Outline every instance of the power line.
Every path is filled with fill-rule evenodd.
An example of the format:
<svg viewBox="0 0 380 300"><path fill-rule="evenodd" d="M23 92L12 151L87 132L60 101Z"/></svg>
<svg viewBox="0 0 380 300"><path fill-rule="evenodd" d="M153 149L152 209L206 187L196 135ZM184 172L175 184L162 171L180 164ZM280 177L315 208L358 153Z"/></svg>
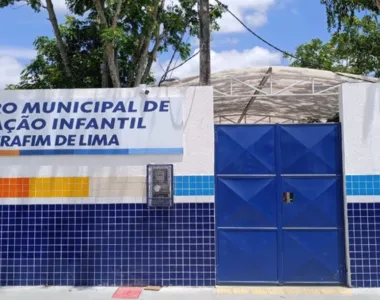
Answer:
<svg viewBox="0 0 380 300"><path fill-rule="evenodd" d="M177 48L175 48L172 55L168 65L158 84L158 86L162 86L161 85L166 79L166 78L170 71L169 70L170 67L177 51ZM181 37L180 42L181 44L184 34L184 32Z"/></svg>
<svg viewBox="0 0 380 300"><path fill-rule="evenodd" d="M175 67L171 69L170 68L174 58L178 50L178 49L176 46L175 48L172 55L168 65L166 68L166 70L162 76L158 84L159 87L163 82L167 81L167 79L166 79L169 73L176 69L177 67ZM182 34L180 38L180 42L181 44L186 33L186 29ZM197 0L193 0L192 5L192 6L196 4ZM185 19L184 23L185 25L187 24L187 20ZM192 58L194 57L189 57L191 58L185 61L186 62ZM185 63L183 63L178 66L178 67L181 66ZM176 62L175 65L177 62L176 60Z"/></svg>
<svg viewBox="0 0 380 300"><path fill-rule="evenodd" d="M189 61L193 58L197 56L200 52L200 50L197 51L191 56L182 62L178 65L169 70L168 72L171 72L175 70L176 69L177 69Z"/></svg>
<svg viewBox="0 0 380 300"><path fill-rule="evenodd" d="M224 4L218 0L215 0L218 4L235 18L242 26L257 38L269 46L280 52L293 58L299 60L298 58L290 53L279 48L273 44L267 41L263 38L250 29L246 24L237 17L234 13L229 10L228 6Z"/></svg>
<svg viewBox="0 0 380 300"><path fill-rule="evenodd" d="M178 62L180 58L180 55L178 55L174 64L174 67L176 67ZM188 35L187 40L186 38L186 43L188 43L190 39L191 35ZM173 76L173 72L172 70L170 76L169 74L169 78L170 80Z"/></svg>
<svg viewBox="0 0 380 300"><path fill-rule="evenodd" d="M287 56L288 56L298 61L304 62L304 63L308 64L308 62L276 46L263 38L256 33L252 30L241 20L232 12L229 9L227 5L218 0L215 0L218 4L237 20L244 28L257 38L267 45ZM366 78L359 78L352 76L351 76L337 72L331 71L332 72L337 75L340 76L352 79L360 80L373 83L373 81L365 79ZM310 62L309 66L312 67L321 67L319 66L313 66Z"/></svg>
<svg viewBox="0 0 380 300"><path fill-rule="evenodd" d="M263 38L252 30L232 12L229 9L227 5L218 0L214 0L230 14L248 31L257 38L267 45L281 53L294 59L305 63L314 68L319 67L312 64L276 46L265 39ZM339 76L362 81L373 83L373 81L364 78L360 78L352 76L342 73L329 70L327 70ZM174 67L171 69L167 70L166 74L175 70L182 66L195 57L200 53L199 49L198 51L178 65Z"/></svg>
<svg viewBox="0 0 380 300"><path fill-rule="evenodd" d="M166 71L165 73L161 78L160 84L161 84L166 81L167 81L166 79L162 80L163 77L164 79L164 75L167 74L179 68L195 57L200 53L200 50L197 51L191 56L182 62L178 65Z"/></svg>

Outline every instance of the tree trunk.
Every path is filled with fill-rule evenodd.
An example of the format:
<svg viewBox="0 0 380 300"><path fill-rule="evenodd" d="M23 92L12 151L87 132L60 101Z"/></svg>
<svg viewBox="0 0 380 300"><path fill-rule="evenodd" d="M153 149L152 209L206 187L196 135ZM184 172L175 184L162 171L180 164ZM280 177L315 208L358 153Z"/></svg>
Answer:
<svg viewBox="0 0 380 300"><path fill-rule="evenodd" d="M141 55L138 61L137 62L135 69L135 72L134 87L140 86L142 78L143 77L143 73L146 68L147 59L149 48L149 42L145 42L143 47ZM147 34L148 38L150 36L151 38L152 34L152 31L154 30L152 30Z"/></svg>
<svg viewBox="0 0 380 300"><path fill-rule="evenodd" d="M109 86L109 71L107 63L107 55L105 51L104 50L103 56L103 60L101 66L101 87L104 88L108 88Z"/></svg>
<svg viewBox="0 0 380 300"><path fill-rule="evenodd" d="M198 10L199 14L200 30L200 85L210 85L211 71L210 45L210 21L209 4L209 0L198 0L199 2Z"/></svg>
<svg viewBox="0 0 380 300"><path fill-rule="evenodd" d="M114 46L112 42L105 42L104 49L107 56L107 63L113 87L118 89L121 85L120 84L119 72L118 74L117 65L115 59L115 51ZM100 22L103 28L109 28L109 27L105 14L103 5L100 0L93 0L95 5ZM117 19L118 17L115 13L115 18ZM118 11L119 9L119 4L118 6ZM115 27L117 23L118 22L116 22Z"/></svg>
<svg viewBox="0 0 380 300"><path fill-rule="evenodd" d="M149 50L150 41L151 41L154 30L158 30L160 29L155 27L157 27L157 20L159 8L159 4L163 9L164 1L160 0L153 4L155 5L152 15L153 22L149 29L148 27L147 33L145 36L145 38L140 50L141 51L140 56L135 66L135 72L134 87L136 87L141 84L141 80L142 80L144 74L144 70L146 70L147 60L147 58Z"/></svg>
<svg viewBox="0 0 380 300"><path fill-rule="evenodd" d="M380 12L380 0L373 0L374 2L374 3Z"/></svg>
<svg viewBox="0 0 380 300"><path fill-rule="evenodd" d="M56 40L57 45L63 65L64 65L64 69L67 76L69 78L71 82L74 82L73 74L70 67L70 63L68 57L65 44L64 43L61 35L60 30L54 9L53 5L52 0L46 0L46 8L48 12L50 22L51 22Z"/></svg>
<svg viewBox="0 0 380 300"><path fill-rule="evenodd" d="M117 73L119 74L119 78L120 78L120 74L119 70L120 71L119 67L118 56L118 50L115 46L114 51L114 57Z"/></svg>
<svg viewBox="0 0 380 300"><path fill-rule="evenodd" d="M158 33L156 36L156 41L154 46L152 50L149 54L148 56L148 60L144 73L142 77L141 82L145 83L145 82L150 74L151 68L154 61L156 60L157 54L158 49L163 38L163 36L160 36Z"/></svg>
<svg viewBox="0 0 380 300"><path fill-rule="evenodd" d="M146 35L141 34L140 37L138 44L138 47L137 47L135 52L131 59L131 67L127 74L127 84L126 82L127 87L133 87L135 75L135 66L136 62L139 58L141 54L142 46L144 45L146 37L144 36Z"/></svg>
<svg viewBox="0 0 380 300"><path fill-rule="evenodd" d="M105 49L107 56L107 64L109 69L110 75L112 82L114 88L120 88L120 81L119 74L117 68L117 66L115 60L115 55L114 46L111 44L113 43L106 43L105 48Z"/></svg>

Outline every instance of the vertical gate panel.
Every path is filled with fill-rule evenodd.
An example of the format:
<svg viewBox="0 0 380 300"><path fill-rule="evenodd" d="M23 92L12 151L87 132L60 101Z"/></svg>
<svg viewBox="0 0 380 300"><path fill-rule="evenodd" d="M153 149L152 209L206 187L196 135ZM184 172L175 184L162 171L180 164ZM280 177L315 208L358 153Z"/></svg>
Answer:
<svg viewBox="0 0 380 300"><path fill-rule="evenodd" d="M317 283L336 284L343 283L345 275L342 263L344 262L344 252L340 250L343 248L341 236L342 233L337 230L296 230L284 230L283 235L283 264L283 271L284 283Z"/></svg>
<svg viewBox="0 0 380 300"><path fill-rule="evenodd" d="M275 134L275 127L271 125L255 126L245 125L241 126L216 126L216 164L215 168L216 176L216 197L217 251L218 255L217 272L217 283L262 282L276 282L278 277L277 270L278 266L277 257L277 203L276 198L277 186L275 172L275 154L274 150Z"/></svg>
<svg viewBox="0 0 380 300"><path fill-rule="evenodd" d="M289 192L293 197L291 202L283 202L282 208L283 256L283 283L331 283L338 284L344 282L344 244L343 197L341 177L342 167L340 137L340 129L338 124L303 124L301 125L286 125L280 126L280 134L282 193Z"/></svg>
<svg viewBox="0 0 380 300"><path fill-rule="evenodd" d="M277 282L277 238L276 231L260 230L244 230L240 229L232 230L226 230L222 229L218 231L218 257L219 263L217 273L218 283L230 283Z"/></svg>

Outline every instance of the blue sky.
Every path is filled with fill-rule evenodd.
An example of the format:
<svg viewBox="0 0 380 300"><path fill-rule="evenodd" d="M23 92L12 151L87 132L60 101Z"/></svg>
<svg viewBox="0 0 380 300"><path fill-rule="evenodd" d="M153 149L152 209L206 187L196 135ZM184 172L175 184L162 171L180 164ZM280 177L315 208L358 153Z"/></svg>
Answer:
<svg viewBox="0 0 380 300"><path fill-rule="evenodd" d="M241 18L256 32L279 47L291 52L295 50L298 45L309 41L313 38L320 38L328 41L329 35L327 29L325 11L319 0L224 0L231 10ZM18 82L19 74L25 64L34 57L33 42L37 36L43 35L52 36L52 29L45 10L38 14L33 12L28 6L0 9L0 65L0 90L7 84ZM258 65L271 65L286 64L281 55L258 40L244 29L234 20L227 16L220 21L221 31L213 34L212 47L212 67L214 72L234 68L248 67ZM197 74L198 69L197 57L177 71L174 76L183 77ZM64 0L53 0L60 20L64 20L65 10ZM164 66L168 58L168 54L164 54L159 59L160 64ZM159 77L161 70L157 63L153 69ZM193 52L197 47L197 41L193 40Z"/></svg>

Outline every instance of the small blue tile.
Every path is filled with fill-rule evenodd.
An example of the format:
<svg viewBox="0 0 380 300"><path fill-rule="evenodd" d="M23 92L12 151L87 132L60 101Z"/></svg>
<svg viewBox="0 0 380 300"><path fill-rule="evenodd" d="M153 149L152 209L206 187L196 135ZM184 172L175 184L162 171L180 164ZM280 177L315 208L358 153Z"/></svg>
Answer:
<svg viewBox="0 0 380 300"><path fill-rule="evenodd" d="M0 207L3 217L5 212L11 212L13 217L0 218L0 228L8 234L6 240L3 235L0 245L1 262L7 264L8 268L1 267L1 285L128 285L144 284L148 285L191 284L186 268L197 267L198 277L196 281L199 286L215 285L215 275L198 255L199 261L184 260L190 248L203 243L210 243L214 237L214 220L206 216L214 215L213 204L191 203L174 205L171 210L149 209L143 204L47 205L30 207L26 206L13 207L5 205ZM203 184L199 189L187 190L187 193L204 194ZM210 254L212 265L215 265L215 250ZM42 212L42 218L37 218L36 211ZM13 225L17 219L24 221L18 225ZM196 217L191 217L194 210L198 211ZM177 189L176 196L185 190ZM166 260L167 253L170 253L171 260ZM146 265L145 261L149 261L149 268ZM194 236L190 243L189 236Z"/></svg>
<svg viewBox="0 0 380 300"><path fill-rule="evenodd" d="M380 265L377 259L377 246L380 242L380 241L375 238L380 235L380 223L377 227L376 217L380 217L380 210L376 209L376 203L349 203L347 208L349 213L348 223L349 233L349 249L351 261L351 265L352 283L353 287L376 287L380 285ZM373 179L377 180L377 176ZM374 193L377 193L376 188Z"/></svg>

